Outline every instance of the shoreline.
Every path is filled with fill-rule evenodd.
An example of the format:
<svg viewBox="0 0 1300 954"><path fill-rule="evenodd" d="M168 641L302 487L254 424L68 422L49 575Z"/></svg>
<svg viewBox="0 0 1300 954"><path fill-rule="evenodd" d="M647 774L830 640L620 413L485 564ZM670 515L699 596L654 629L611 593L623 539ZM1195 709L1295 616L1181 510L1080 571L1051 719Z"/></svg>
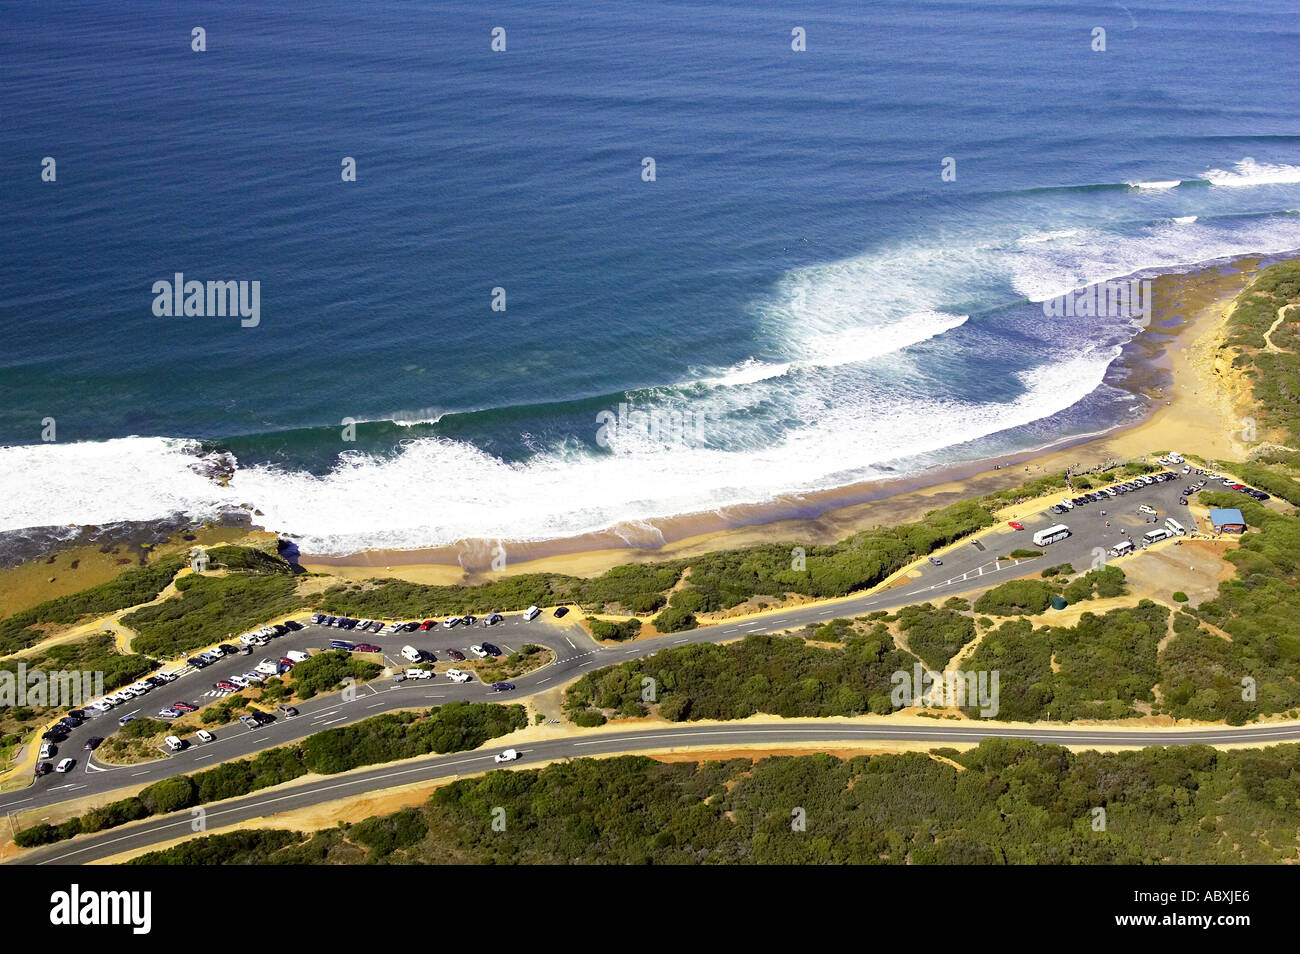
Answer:
<svg viewBox="0 0 1300 954"><path fill-rule="evenodd" d="M419 549L362 551L344 556L302 554L301 563L308 570L353 579L388 577L429 584L477 582L530 572L559 572L582 576L597 574L619 564L660 561L762 543L785 542L812 545L833 543L869 527L915 520L937 507L1015 486L1029 479L1074 464L1086 469L1108 459L1141 457L1155 451L1176 450L1208 457L1243 457L1247 448L1233 436L1248 415L1249 384L1233 376L1217 354L1222 327L1236 297L1261 266L1289 257L1250 255L1152 279L1155 300L1172 302L1155 310L1150 326L1130 341L1107 375L1123 378L1127 389L1148 400L1146 415L1098 434L1073 436L1035 449L975 461L896 480L861 483L706 513L679 515L577 536L538 541L467 540L454 545ZM498 544L508 555L504 569L490 570Z"/></svg>

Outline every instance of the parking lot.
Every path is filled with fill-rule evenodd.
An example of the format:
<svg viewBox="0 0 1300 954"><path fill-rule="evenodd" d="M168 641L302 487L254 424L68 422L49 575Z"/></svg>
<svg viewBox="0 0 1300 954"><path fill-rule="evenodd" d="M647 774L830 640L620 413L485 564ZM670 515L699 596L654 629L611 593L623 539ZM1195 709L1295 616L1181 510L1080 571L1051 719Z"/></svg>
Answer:
<svg viewBox="0 0 1300 954"><path fill-rule="evenodd" d="M383 696L382 703L346 703L337 692L297 705L300 715L289 717L267 706L271 718L255 728L237 721L207 728L214 738L206 744L189 735L182 750L172 751L163 743L158 755L202 762L226 750L222 740L236 742L239 752L220 755L223 759L260 747L263 736L282 722L303 723L271 732L289 739L378 710L432 704L447 698L485 698L499 696L474 677L464 684L454 683L441 674L448 666L458 666L450 651L464 655L467 662L478 658L469 647L491 642L507 656L529 642L553 650L557 661L587 656L595 646L573 616L557 621L549 610L544 617L527 623L519 614L506 615L495 625L443 627L440 622L424 631L374 634L313 624L305 617L298 620L302 627L268 639L266 646L251 646L251 653L226 655L202 668L172 662L160 671L178 673L176 678L102 714L85 707L86 719L53 744L54 753L46 760L56 765L68 757L76 760L67 772L52 772L36 779L37 788L74 792L87 786L82 780L86 774L127 772L128 777L147 774L142 767L130 773L131 766L107 766L94 762L93 752L84 748L89 739L104 739L119 729L123 718L162 718L157 713L180 702L200 709L232 693L214 685L250 671L265 660L275 664L289 652L308 654L329 650L332 640L378 645L381 652L361 655L403 674L413 664L399 654L407 644L421 651L439 672L430 679L395 682L384 678L358 688L364 696ZM225 643L238 646L238 637Z"/></svg>

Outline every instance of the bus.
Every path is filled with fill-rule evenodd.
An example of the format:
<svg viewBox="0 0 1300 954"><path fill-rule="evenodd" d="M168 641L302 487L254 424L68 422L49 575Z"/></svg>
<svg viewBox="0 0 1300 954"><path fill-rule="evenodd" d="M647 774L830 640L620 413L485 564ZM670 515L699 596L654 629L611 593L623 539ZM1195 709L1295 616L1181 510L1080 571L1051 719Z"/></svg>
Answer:
<svg viewBox="0 0 1300 954"><path fill-rule="evenodd" d="M1163 540L1172 536L1169 530L1164 528L1161 528L1144 533L1144 540L1149 544Z"/></svg>
<svg viewBox="0 0 1300 954"><path fill-rule="evenodd" d="M1131 552L1135 549L1134 545L1125 539L1116 544L1110 551L1110 555L1114 557L1119 557L1127 554Z"/></svg>
<svg viewBox="0 0 1300 954"><path fill-rule="evenodd" d="M1067 525L1059 524L1034 533L1032 539L1034 544L1038 546L1046 546L1064 539L1072 534Z"/></svg>

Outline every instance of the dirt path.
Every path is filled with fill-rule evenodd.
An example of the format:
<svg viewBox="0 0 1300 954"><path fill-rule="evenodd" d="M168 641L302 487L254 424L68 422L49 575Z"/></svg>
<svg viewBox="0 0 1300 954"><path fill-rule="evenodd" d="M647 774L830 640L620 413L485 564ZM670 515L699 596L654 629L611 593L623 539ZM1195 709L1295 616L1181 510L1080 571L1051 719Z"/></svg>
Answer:
<svg viewBox="0 0 1300 954"><path fill-rule="evenodd" d="M1281 348L1272 342L1271 336L1274 331L1284 321L1284 314L1288 308L1295 307L1294 305L1288 304L1278 308L1277 316L1275 320L1263 336L1267 350L1276 353L1292 354L1296 352Z"/></svg>

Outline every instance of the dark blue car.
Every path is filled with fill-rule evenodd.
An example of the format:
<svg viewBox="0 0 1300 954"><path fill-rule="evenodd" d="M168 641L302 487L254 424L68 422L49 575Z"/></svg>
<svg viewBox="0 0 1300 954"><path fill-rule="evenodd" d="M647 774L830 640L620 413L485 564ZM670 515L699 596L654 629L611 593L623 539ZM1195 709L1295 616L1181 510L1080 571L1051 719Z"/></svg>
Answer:
<svg viewBox="0 0 1300 954"><path fill-rule="evenodd" d="M355 648L354 644L343 640L331 640L331 649L340 650L353 651Z"/></svg>

